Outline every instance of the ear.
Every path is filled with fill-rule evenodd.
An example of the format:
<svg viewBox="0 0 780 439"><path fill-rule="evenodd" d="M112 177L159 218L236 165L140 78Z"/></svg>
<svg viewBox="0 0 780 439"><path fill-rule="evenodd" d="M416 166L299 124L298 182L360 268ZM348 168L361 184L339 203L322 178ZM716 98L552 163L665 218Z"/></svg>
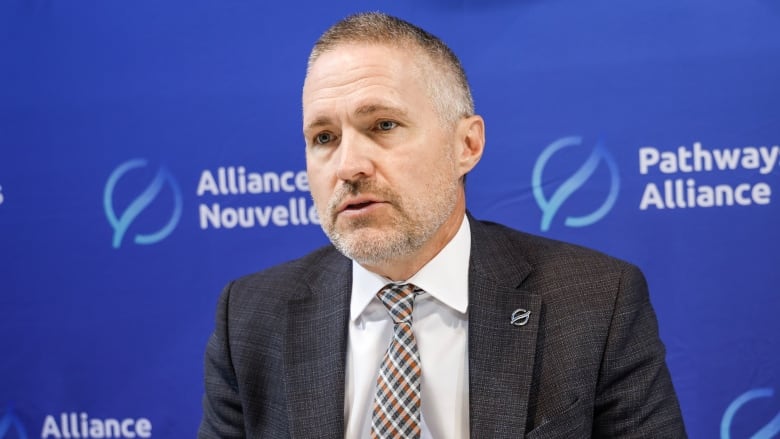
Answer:
<svg viewBox="0 0 780 439"><path fill-rule="evenodd" d="M483 118L477 114L460 120L457 127L457 137L456 160L459 172L461 177L468 173L478 163L482 156L485 144L485 126Z"/></svg>

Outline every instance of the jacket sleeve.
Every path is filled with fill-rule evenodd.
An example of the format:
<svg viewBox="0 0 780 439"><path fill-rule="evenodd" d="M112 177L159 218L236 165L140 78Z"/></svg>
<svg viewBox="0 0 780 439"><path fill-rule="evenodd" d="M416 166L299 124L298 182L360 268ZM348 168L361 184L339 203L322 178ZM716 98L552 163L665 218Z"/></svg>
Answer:
<svg viewBox="0 0 780 439"><path fill-rule="evenodd" d="M638 268L628 265L623 271L619 285L596 390L594 413L593 437L604 438L687 438L679 405L665 360L665 348L659 336L657 320L649 298L646 280Z"/></svg>
<svg viewBox="0 0 780 439"><path fill-rule="evenodd" d="M228 324L228 312L232 283L222 291L218 304L215 329L207 342L204 365L205 394L203 398L203 415L198 434L198 439L222 439L245 438L244 430L243 413L236 376L232 361L228 338L229 331Z"/></svg>

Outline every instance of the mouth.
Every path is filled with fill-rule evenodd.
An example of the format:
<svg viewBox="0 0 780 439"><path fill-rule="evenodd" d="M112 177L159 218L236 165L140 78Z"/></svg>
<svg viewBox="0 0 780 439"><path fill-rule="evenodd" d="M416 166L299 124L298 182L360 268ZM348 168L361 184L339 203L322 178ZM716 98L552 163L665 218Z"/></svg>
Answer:
<svg viewBox="0 0 780 439"><path fill-rule="evenodd" d="M364 208L372 204L374 204L374 202L368 201L366 202L362 202L348 205L343 209L348 211L351 210L359 210Z"/></svg>
<svg viewBox="0 0 780 439"><path fill-rule="evenodd" d="M339 207L337 213L355 213L362 212L366 211L375 206L382 204L384 202L371 198L354 198L356 199L345 200Z"/></svg>

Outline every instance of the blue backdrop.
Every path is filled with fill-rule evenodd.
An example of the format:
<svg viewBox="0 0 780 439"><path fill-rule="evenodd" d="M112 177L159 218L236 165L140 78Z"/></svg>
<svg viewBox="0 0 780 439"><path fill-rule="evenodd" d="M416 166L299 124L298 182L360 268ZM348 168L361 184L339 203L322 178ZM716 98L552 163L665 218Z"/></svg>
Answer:
<svg viewBox="0 0 780 439"><path fill-rule="evenodd" d="M135 437L182 438L195 436L201 410L203 348L211 331L217 296L227 280L293 258L327 242L311 215L300 123L300 94L309 47L326 27L351 12L376 9L399 15L441 36L462 59L471 81L478 111L487 121L487 150L468 183L469 207L476 217L498 221L519 229L591 246L640 265L647 276L689 433L694 438L780 438L780 258L776 249L780 241L780 3L774 0L533 1L469 0L294 2L218 1L156 2L9 0L0 3L0 438Z"/></svg>

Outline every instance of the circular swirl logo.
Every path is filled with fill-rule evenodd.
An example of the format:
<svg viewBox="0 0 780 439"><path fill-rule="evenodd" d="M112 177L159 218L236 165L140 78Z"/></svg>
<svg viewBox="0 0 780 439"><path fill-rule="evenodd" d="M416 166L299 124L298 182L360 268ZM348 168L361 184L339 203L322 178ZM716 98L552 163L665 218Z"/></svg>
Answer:
<svg viewBox="0 0 780 439"><path fill-rule="evenodd" d="M769 388L752 389L744 393L735 399L727 408L721 421L720 430L721 439L731 439L731 426L735 416L747 403L760 398L772 398L774 394L773 389ZM753 439L766 439L777 438L780 431L780 412L777 415L750 437Z"/></svg>
<svg viewBox="0 0 780 439"><path fill-rule="evenodd" d="M9 439L14 438L23 439L27 439L27 433L23 424L16 414L14 413L12 408L9 408L4 415L0 416L0 439Z"/></svg>
<svg viewBox="0 0 780 439"><path fill-rule="evenodd" d="M147 245L156 243L164 239L175 229L181 216L182 210L182 194L177 182L166 168L161 166L153 179L141 193L133 199L123 212L117 215L113 201L115 189L120 179L129 172L138 168L143 168L147 166L147 161L143 159L134 159L126 162L117 167L110 176L106 184L104 192L104 208L107 219L114 231L112 245L115 249L120 247L129 227L138 217L159 195L166 183L173 195L173 204L170 216L166 223L157 232L142 234L136 234L133 239L134 244Z"/></svg>
<svg viewBox="0 0 780 439"><path fill-rule="evenodd" d="M520 309L515 310L511 316L510 323L515 326L523 326L527 324L530 318L531 312L525 309L520 308Z"/></svg>
<svg viewBox="0 0 780 439"><path fill-rule="evenodd" d="M620 179L617 166L611 155L603 146L603 142L599 140L591 153L582 165L554 191L548 199L544 192L543 173L551 157L562 149L581 145L583 139L578 136L571 136L557 140L546 147L541 153L534 166L532 174L532 186L534 198L542 211L541 230L548 231L553 219L564 203L593 176L600 163L605 162L609 171L610 179L610 187L606 198L599 207L589 214L581 216L567 216L563 222L567 227L583 227L593 224L601 219L611 210L618 196L620 184Z"/></svg>

